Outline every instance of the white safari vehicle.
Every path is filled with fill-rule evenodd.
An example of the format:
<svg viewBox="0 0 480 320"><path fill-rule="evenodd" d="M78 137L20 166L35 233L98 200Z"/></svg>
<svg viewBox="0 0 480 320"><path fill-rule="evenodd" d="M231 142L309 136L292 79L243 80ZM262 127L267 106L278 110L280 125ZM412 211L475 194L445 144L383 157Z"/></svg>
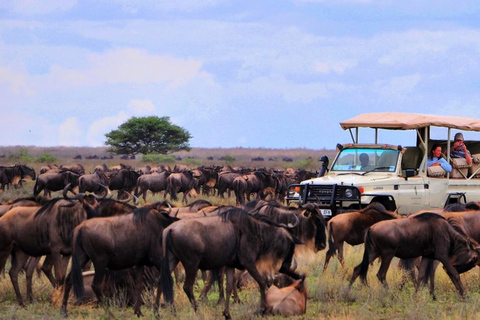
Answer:
<svg viewBox="0 0 480 320"><path fill-rule="evenodd" d="M390 112L364 114L340 123L342 129L350 131L353 143L337 145L338 152L330 167L326 156L322 157L323 164L318 177L290 186L286 199L288 203L303 204L309 202L317 203L326 219L339 213L362 208L373 202L380 202L389 210L397 210L401 214L409 214L425 209L439 209L451 203L464 203L472 201L480 201L480 164L476 163L480 157L480 141L464 141L475 161L469 167L464 159L450 159L449 155L453 137L456 132L468 133L468 131L480 131L480 119ZM394 130L415 130L416 137L411 146L391 145L378 142L379 129ZM427 168L427 157L434 143L440 144L448 162L454 166L452 172L448 173L442 169L435 171ZM359 128L369 128L375 131L373 144L359 144ZM431 130L438 126L445 136L440 140L431 140Z"/></svg>

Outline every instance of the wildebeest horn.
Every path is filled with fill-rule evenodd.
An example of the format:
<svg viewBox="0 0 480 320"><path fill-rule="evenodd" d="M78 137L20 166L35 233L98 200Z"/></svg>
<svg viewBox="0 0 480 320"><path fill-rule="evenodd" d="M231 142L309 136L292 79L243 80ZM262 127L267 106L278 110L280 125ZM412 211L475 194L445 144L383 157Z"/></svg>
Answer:
<svg viewBox="0 0 480 320"><path fill-rule="evenodd" d="M133 197L134 196L130 193L125 191L122 193L127 194L127 198L125 199L118 199L119 202L126 203L130 201Z"/></svg>
<svg viewBox="0 0 480 320"><path fill-rule="evenodd" d="M99 196L94 193L92 193L94 197L98 200L102 200L106 198L107 195L109 190L108 189L105 185L101 184L99 184L101 187L105 189L105 192L103 196Z"/></svg>
<svg viewBox="0 0 480 320"><path fill-rule="evenodd" d="M179 212L179 209L177 209L176 214L175 212L174 217L178 217L177 216Z"/></svg>
<svg viewBox="0 0 480 320"><path fill-rule="evenodd" d="M299 223L299 217L298 219L297 215L294 214L293 217L294 215L296 222L295 220L295 224L288 223L288 228L292 228L292 229L296 227Z"/></svg>
<svg viewBox="0 0 480 320"><path fill-rule="evenodd" d="M74 198L70 198L68 195L68 191L72 192L75 196L76 195L74 191L71 188L71 183L67 184L63 190L63 197L68 200L75 200Z"/></svg>
<svg viewBox="0 0 480 320"><path fill-rule="evenodd" d="M170 203L167 202L167 204L169 208L168 214L169 216L172 210L172 205L171 207ZM178 215L178 210L177 213Z"/></svg>

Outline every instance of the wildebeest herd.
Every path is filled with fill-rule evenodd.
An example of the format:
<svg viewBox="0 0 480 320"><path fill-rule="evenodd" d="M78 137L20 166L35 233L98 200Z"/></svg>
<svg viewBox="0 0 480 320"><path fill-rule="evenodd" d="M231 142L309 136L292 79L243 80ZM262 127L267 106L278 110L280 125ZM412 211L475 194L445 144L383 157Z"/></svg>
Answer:
<svg viewBox="0 0 480 320"><path fill-rule="evenodd" d="M33 169L23 164L0 168L1 188L19 188L26 179L35 180L32 197L13 199L0 206L0 265L2 269L11 261L9 273L18 304L26 305L19 286L18 276L23 269L26 276L26 299L33 302L32 277L41 260L41 269L54 287L63 287L62 315L67 316L71 289L78 301L93 296L100 304L117 290L126 290L136 315L141 316L142 292L156 289L154 309L158 310L162 297L165 306L174 306L174 274L178 283L183 281L183 289L193 308L197 310L194 286L199 270L207 283L200 297L205 297L208 290L216 281L219 285L219 301L224 303L224 318L231 318L229 305L231 296L238 302L237 289L240 271L248 272L258 286L260 297L259 314L299 315L306 312L308 294L305 274L296 269L298 257L305 251L316 253L328 246L323 271L327 269L330 260L335 254L344 266L343 242L353 246L364 244L363 260L354 268L350 281L351 287L359 275L365 284L369 265L380 256L382 262L376 277L386 286L386 273L394 256L399 258L406 273L412 276L416 288L427 283L434 298L434 275L437 264L441 263L461 296L465 291L459 275L480 264L480 209L477 203L458 204L439 212L421 212L407 217L388 211L379 203L373 203L363 209L337 215L327 222L313 202L302 206L286 206L283 201L288 185L308 179L318 173L291 169L280 170L221 167L199 167L192 169L179 165L171 169L167 166L134 168L123 165L112 167L100 165L91 173L86 173L82 165L41 168L37 175ZM213 205L210 201L194 198L199 194L234 197L236 205ZM148 202L147 192L154 194L163 192L163 201ZM182 206L173 205L178 199L178 193L183 193ZM51 191L62 191L62 196L51 198ZM179 276L181 264L185 274L184 280ZM114 199L111 191L118 191Z"/></svg>

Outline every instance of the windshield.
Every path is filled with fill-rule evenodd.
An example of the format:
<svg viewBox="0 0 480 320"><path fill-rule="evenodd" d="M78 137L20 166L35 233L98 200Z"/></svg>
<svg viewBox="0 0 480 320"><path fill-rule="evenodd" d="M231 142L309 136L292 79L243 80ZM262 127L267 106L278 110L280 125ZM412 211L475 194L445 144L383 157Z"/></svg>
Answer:
<svg viewBox="0 0 480 320"><path fill-rule="evenodd" d="M333 171L364 171L395 172L396 168L399 151L390 149L382 149L360 148L352 149L348 148L341 151L331 169Z"/></svg>

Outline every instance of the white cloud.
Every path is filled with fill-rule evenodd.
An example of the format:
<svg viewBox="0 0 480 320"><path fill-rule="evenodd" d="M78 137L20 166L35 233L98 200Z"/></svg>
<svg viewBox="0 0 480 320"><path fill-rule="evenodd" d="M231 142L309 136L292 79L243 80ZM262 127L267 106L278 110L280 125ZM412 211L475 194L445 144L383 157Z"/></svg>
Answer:
<svg viewBox="0 0 480 320"><path fill-rule="evenodd" d="M130 110L132 110L135 115L147 115L151 114L155 112L155 107L153 103L150 100L146 99L144 100L134 99L130 101L129 100L128 106Z"/></svg>
<svg viewBox="0 0 480 320"><path fill-rule="evenodd" d="M162 0L102 0L111 3L115 3L119 4L124 11L133 14L137 13L141 9L164 11L192 11L201 9L206 8L214 7L224 2L224 0L184 0L180 1Z"/></svg>
<svg viewBox="0 0 480 320"><path fill-rule="evenodd" d="M388 83L380 82L376 82L374 90L375 91L385 97L384 99L402 100L406 98L408 94L412 92L418 84L422 78L419 74L414 74L409 76L395 77L391 78Z"/></svg>
<svg viewBox="0 0 480 320"><path fill-rule="evenodd" d="M0 67L0 85L6 88L11 93L17 95L23 94L30 95L34 92L28 87L27 82L27 76L23 73L21 71L15 70L11 67Z"/></svg>
<svg viewBox="0 0 480 320"><path fill-rule="evenodd" d="M22 15L30 16L37 15L42 15L61 12L67 11L71 9L76 6L77 0L15 0L2 0L6 2L1 6L8 9L14 13Z"/></svg>
<svg viewBox="0 0 480 320"><path fill-rule="evenodd" d="M91 54L88 56L89 66L84 69L69 69L56 65L51 68L50 78L54 83L61 82L63 86L67 85L74 86L95 86L105 84L133 84L166 83L168 88L174 89L187 83L196 77L201 77L205 76L201 71L202 62L192 59L181 59L170 56L159 56L150 54L143 50L128 48L111 51L101 54Z"/></svg>
<svg viewBox="0 0 480 320"><path fill-rule="evenodd" d="M357 61L353 61L339 60L340 61L328 62L316 62L314 68L316 72L324 74L328 74L332 72L342 75L347 69L354 68L358 63Z"/></svg>
<svg viewBox="0 0 480 320"><path fill-rule="evenodd" d="M98 147L103 146L106 139L105 134L111 131L116 129L123 123L127 121L131 117L122 111L117 114L116 116L108 117L103 118L92 123L92 124L88 130L87 137L86 136L88 146Z"/></svg>
<svg viewBox="0 0 480 320"><path fill-rule="evenodd" d="M59 145L64 146L81 146L82 131L79 124L78 119L74 117L72 117L65 120L59 127Z"/></svg>

